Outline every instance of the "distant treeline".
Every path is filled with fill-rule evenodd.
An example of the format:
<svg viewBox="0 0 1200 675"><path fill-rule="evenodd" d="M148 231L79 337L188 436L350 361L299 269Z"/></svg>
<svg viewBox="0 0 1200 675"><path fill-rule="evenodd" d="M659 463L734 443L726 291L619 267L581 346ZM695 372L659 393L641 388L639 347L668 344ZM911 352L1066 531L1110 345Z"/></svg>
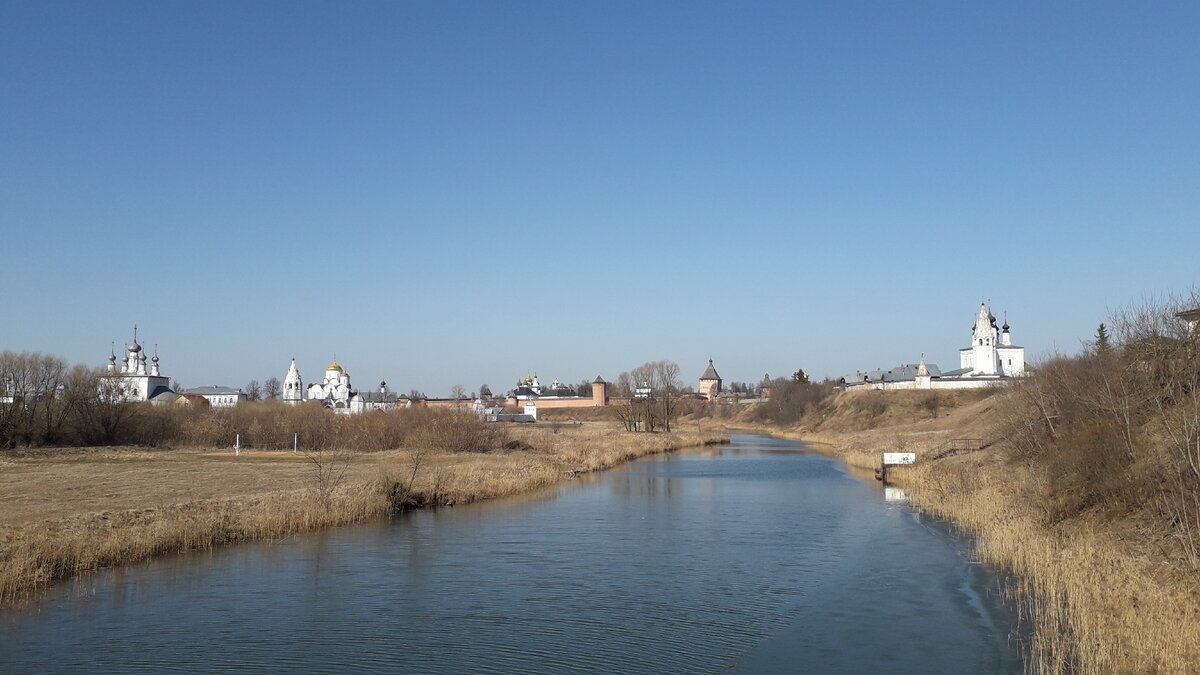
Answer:
<svg viewBox="0 0 1200 675"><path fill-rule="evenodd" d="M275 401L254 402L227 409L128 402L104 394L106 377L84 366L71 366L56 356L5 351L0 356L0 448L109 445L231 447L239 436L242 447L265 449L291 449L295 441L303 451L343 449L374 451L419 445L437 450L483 452L502 447L508 438L503 428L485 423L472 414L419 407L354 415L338 415L316 403L294 406Z"/></svg>

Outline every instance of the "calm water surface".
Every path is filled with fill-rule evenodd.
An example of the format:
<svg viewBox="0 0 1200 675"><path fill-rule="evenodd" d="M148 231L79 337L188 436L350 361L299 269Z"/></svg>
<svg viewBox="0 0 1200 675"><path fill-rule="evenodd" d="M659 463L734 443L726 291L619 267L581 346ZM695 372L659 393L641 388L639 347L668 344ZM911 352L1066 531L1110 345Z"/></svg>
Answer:
<svg viewBox="0 0 1200 675"><path fill-rule="evenodd" d="M417 671L485 673L644 672L980 673L1021 672L1019 656L1008 638L1014 621L997 597L996 581L987 568L969 562L965 542L902 504L888 503L879 485L852 477L840 462L805 452L801 443L740 435L728 446L649 459L529 497L408 515L386 522L337 529L289 540L174 556L64 584L32 606L0 614L0 672Z"/></svg>

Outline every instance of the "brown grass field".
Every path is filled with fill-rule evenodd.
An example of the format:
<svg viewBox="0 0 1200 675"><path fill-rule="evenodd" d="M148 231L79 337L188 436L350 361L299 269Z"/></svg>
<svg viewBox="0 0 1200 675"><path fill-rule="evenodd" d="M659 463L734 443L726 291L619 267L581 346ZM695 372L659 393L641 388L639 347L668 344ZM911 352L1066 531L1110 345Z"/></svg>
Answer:
<svg viewBox="0 0 1200 675"><path fill-rule="evenodd" d="M626 434L610 421L513 426L507 429L505 449L484 453L433 452L419 448L376 452L330 452L308 455L282 451L243 451L200 449L95 448L31 450L0 458L0 605L16 602L56 580L165 553L208 548L234 542L280 538L300 532L385 516L395 511L397 486L404 506L453 505L520 493L568 479L575 473L603 470L634 458L681 448L728 441L723 431L715 425L691 423L678 433Z"/></svg>
<svg viewBox="0 0 1200 675"><path fill-rule="evenodd" d="M815 449L867 470L879 466L882 451L916 451L918 464L890 471L889 479L910 493L914 504L978 535L978 558L1014 574L1015 580L1008 591L1034 634L1026 656L1028 671L1051 673L1192 673L1200 671L1200 583L1176 550L1157 536L1147 536L1147 522L1138 513L1115 517L1100 510L1062 521L1047 515L1045 474L1007 454L998 413L1005 394L945 393L936 412L926 404L925 392L842 392L833 402L834 408L818 428L757 426L759 430L812 442ZM929 460L949 447L951 438L984 438L990 445L982 450ZM886 396L886 408L879 409L880 396Z"/></svg>

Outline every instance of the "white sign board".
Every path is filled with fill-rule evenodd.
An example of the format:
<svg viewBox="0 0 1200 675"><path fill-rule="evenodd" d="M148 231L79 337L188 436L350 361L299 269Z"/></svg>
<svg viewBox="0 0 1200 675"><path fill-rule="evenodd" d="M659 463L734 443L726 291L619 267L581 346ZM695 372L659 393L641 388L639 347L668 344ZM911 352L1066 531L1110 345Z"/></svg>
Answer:
<svg viewBox="0 0 1200 675"><path fill-rule="evenodd" d="M915 463L916 456L915 453L909 453L885 452L883 455L883 465L898 465L911 464Z"/></svg>

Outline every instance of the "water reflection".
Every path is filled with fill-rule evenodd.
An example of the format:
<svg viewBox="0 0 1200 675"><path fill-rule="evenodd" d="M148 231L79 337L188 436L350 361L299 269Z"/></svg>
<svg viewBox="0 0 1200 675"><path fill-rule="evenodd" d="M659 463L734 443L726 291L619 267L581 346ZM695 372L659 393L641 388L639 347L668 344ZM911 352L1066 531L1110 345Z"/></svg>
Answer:
<svg viewBox="0 0 1200 675"><path fill-rule="evenodd" d="M995 597L986 568L969 563L951 535L897 504L874 480L857 481L840 462L806 452L800 443L739 435L733 445L654 458L518 499L410 514L403 518L285 540L170 558L91 577L89 594L58 592L27 609L0 614L0 671L13 672L212 670L230 669L557 673L575 671L630 672L1007 672L1021 669L1006 636L1011 620Z"/></svg>

